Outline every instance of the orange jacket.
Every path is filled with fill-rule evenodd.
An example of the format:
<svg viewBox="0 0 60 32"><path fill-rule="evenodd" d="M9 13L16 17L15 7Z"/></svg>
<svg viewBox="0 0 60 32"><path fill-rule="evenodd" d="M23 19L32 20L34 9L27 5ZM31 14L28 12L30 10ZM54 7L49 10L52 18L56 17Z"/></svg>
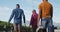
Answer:
<svg viewBox="0 0 60 32"><path fill-rule="evenodd" d="M52 5L48 2L44 2L40 4L39 5L39 11L41 12L42 10L42 17L45 18L50 16L51 17L52 17L53 9Z"/></svg>

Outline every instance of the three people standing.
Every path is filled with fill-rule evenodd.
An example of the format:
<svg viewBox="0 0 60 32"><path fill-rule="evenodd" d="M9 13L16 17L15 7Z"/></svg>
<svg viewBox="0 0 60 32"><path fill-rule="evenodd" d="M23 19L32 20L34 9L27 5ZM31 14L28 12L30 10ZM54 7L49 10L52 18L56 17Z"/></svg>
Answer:
<svg viewBox="0 0 60 32"><path fill-rule="evenodd" d="M53 15L53 6L47 1L49 0L42 0L44 1L40 4L39 5L39 14L36 13L36 10L34 10L33 9L31 18L30 22L30 26L32 26L33 30L33 32L36 32L36 29L41 18L42 22L41 20L41 25L42 25L44 29L48 28L48 32L52 32L52 27L53 23L52 19ZM24 22L25 24L25 18L24 11L21 9L19 4L16 4L16 9L13 10L11 16L9 20L9 24L12 19L14 16L14 32L21 32L20 29L22 25L22 17L23 15ZM15 28L18 27L18 30Z"/></svg>

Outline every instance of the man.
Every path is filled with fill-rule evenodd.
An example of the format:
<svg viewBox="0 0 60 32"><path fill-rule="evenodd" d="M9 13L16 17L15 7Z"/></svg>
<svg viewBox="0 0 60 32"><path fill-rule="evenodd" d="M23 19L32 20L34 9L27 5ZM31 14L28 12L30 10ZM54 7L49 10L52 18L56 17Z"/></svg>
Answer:
<svg viewBox="0 0 60 32"><path fill-rule="evenodd" d="M19 4L16 4L16 9L13 9L11 16L9 20L9 24L12 19L14 16L14 32L20 32L20 30L22 23L22 17L23 15L24 22L25 24L25 18L24 11L21 9Z"/></svg>
<svg viewBox="0 0 60 32"><path fill-rule="evenodd" d="M38 15L36 12L36 10L34 10L33 9L32 14L30 22L30 27L32 27L33 31L34 32L36 32L37 25L37 21Z"/></svg>
<svg viewBox="0 0 60 32"><path fill-rule="evenodd" d="M48 26L48 32L52 32L52 27L53 23L52 19L53 15L53 9L52 5L47 1L49 0L42 0L44 1L40 4L39 5L39 11L38 18L38 22L39 22L41 18L42 23L41 21L41 24L45 30Z"/></svg>

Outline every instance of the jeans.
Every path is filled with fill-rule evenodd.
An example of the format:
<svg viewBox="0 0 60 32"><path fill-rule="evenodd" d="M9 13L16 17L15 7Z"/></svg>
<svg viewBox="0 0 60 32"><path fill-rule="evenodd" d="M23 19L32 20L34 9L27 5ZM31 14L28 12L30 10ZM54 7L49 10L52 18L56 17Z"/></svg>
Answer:
<svg viewBox="0 0 60 32"><path fill-rule="evenodd" d="M42 22L41 23L44 29L47 29L48 27L48 32L53 32L52 29L53 23L52 18L46 18L42 19Z"/></svg>

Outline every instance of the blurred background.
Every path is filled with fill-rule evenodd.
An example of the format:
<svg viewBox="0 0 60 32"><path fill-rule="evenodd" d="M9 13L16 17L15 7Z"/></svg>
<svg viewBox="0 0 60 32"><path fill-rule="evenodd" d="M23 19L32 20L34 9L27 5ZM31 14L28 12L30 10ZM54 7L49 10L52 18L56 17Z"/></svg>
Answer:
<svg viewBox="0 0 60 32"><path fill-rule="evenodd" d="M31 16L33 8L34 9L37 11L38 14L38 5L43 1L41 0L0 0L0 26L6 26L8 21L11 14L12 10L16 8L16 4L20 4L21 8L22 10L23 8L26 18L26 25L29 26ZM60 8L60 0L49 0L49 1L53 6L53 22L54 26L60 28L60 10L59 12ZM13 24L13 21L12 19L10 27L11 26L12 28ZM60 32L60 29L56 30L54 30ZM24 23L22 22L23 27L24 25Z"/></svg>

